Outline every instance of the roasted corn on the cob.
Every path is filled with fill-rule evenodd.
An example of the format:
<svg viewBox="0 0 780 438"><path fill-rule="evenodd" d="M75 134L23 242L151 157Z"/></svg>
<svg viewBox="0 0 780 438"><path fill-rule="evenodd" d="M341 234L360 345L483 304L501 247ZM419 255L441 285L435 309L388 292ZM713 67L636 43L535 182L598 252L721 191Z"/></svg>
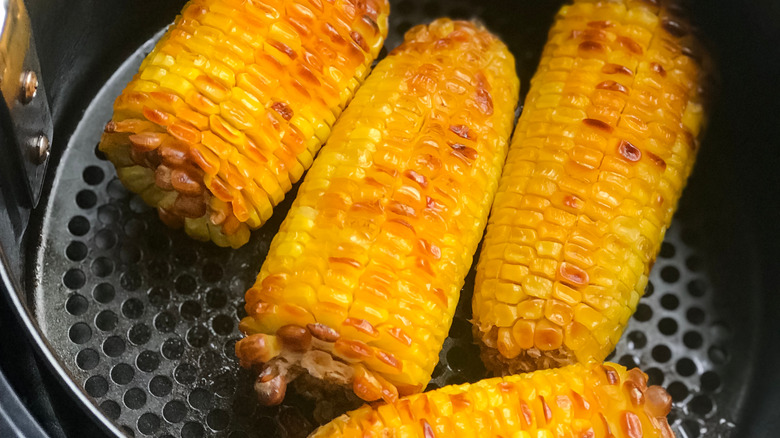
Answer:
<svg viewBox="0 0 780 438"><path fill-rule="evenodd" d="M542 370L531 373L484 380L476 383L445 387L434 391L403 398L393 403L374 407L366 406L338 418L315 431L310 438L387 436L431 438L438 437L486 437L548 438L557 437L674 438L666 418L671 408L671 396L660 386L647 387L647 377L637 368L628 371L618 364L576 364L556 370Z"/></svg>
<svg viewBox="0 0 780 438"><path fill-rule="evenodd" d="M211 240L221 246L239 247L248 241L250 229L258 228L271 216L272 211L308 167L339 116L380 51L387 33L388 0L192 0L143 62L138 73L114 103L114 114L107 126L99 147L115 165L121 182L158 210L161 220L173 227L183 226L189 235L200 240Z"/></svg>
<svg viewBox="0 0 780 438"><path fill-rule="evenodd" d="M450 325L463 283L485 225L512 128L519 87L512 56L502 42L475 23L444 19L409 30L403 44L380 62L334 128L333 134L308 174L289 213L272 243L255 285L246 294L247 317L240 324L246 336L235 346L242 365L262 368L256 387L264 403L280 402L287 382L301 372L352 389L362 400L395 400L397 396L421 391L429 380Z"/></svg>
<svg viewBox="0 0 780 438"><path fill-rule="evenodd" d="M475 336L482 343L483 359L494 372L509 374L577 362L602 361L616 344L646 287L649 273L694 162L703 118L703 102L701 53L687 23L673 14L664 1L576 1L560 10L532 82L511 146L480 255L473 301Z"/></svg>

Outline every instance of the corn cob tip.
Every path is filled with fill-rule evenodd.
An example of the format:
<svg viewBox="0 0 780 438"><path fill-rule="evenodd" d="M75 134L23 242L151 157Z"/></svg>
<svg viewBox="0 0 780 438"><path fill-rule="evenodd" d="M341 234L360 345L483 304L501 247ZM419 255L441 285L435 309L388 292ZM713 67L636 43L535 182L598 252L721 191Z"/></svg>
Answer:
<svg viewBox="0 0 780 438"><path fill-rule="evenodd" d="M671 408L671 397L662 387L647 385L647 376L637 368L628 371L619 364L606 363L586 365L577 364L554 370L543 370L525 374L483 380L477 383L445 387L425 393L402 398L388 405L366 406L339 417L310 434L312 438L367 436L405 436L426 438L455 436L462 437L531 437L572 436L583 437L610 436L656 438L675 438L666 418Z"/></svg>

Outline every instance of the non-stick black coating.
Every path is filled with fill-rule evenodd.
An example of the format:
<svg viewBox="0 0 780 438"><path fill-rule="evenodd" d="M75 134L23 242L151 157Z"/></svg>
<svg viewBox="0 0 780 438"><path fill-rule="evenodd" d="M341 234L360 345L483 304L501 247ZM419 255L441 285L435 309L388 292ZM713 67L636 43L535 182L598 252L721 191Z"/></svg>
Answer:
<svg viewBox="0 0 780 438"><path fill-rule="evenodd" d="M693 16L707 35L720 69L723 87L713 115L708 137L686 198L695 197L696 211L680 212L692 223L698 223L707 240L702 244L713 263L713 281L728 285L729 292L718 295L718 307L746 316L734 332L756 334L756 338L736 343L729 372L749 374L750 383L732 396L739 399L732 416L739 419L734 436L775 436L778 430L776 410L780 405L777 349L778 325L778 287L774 276L779 265L780 217L777 204L779 186L776 130L780 111L778 87L773 82L780 76L778 44L778 9L772 1L700 2L693 4ZM91 1L30 1L29 5L56 124L55 156L60 154L87 103L121 61L172 18L183 2ZM559 2L495 1L477 7L501 10L501 17L490 26L501 34L524 32L525 37L508 39L508 43L525 67L520 69L524 88L546 35L545 31ZM36 251L35 225L25 249L30 256ZM761 311L745 311L745 301L759 303Z"/></svg>

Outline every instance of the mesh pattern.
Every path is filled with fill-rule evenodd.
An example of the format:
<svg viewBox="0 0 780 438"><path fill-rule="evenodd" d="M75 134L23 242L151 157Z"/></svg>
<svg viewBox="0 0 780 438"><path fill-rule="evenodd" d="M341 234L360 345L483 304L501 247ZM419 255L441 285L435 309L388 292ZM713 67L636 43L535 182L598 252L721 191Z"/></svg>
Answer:
<svg viewBox="0 0 780 438"><path fill-rule="evenodd" d="M243 314L243 294L257 274L269 243L295 194L290 193L269 222L240 250L227 250L188 239L183 232L170 232L140 198L127 192L116 178L113 168L94 148L104 121L100 118L91 136L75 137L62 160L46 214L35 296L37 318L61 359L94 402L130 436L235 437L264 436L304 436L318 424L311 415L315 405L291 391L282 406L267 408L257 406L252 389L252 376L239 367L232 348L239 337L237 325ZM649 287L614 354L608 358L627 366L638 365L648 372L651 384L664 384L675 400L669 420L679 437L730 436L733 409L737 401L727 396L730 388L741 383L724 374L731 359L734 322L727 310L716 306L717 297L728 292L712 287L709 259L696 243L699 237L683 218L672 225L652 274ZM458 18L479 17L506 40L516 55L524 90L533 71L557 4L541 5L499 1L495 3L457 0L447 2L406 0L393 2L388 48L397 45L408 27L445 14ZM469 323L474 271L469 276L430 388L476 380L485 376ZM108 99L93 109L107 119ZM125 66L129 75L137 69L137 64ZM119 91L124 83L108 83Z"/></svg>

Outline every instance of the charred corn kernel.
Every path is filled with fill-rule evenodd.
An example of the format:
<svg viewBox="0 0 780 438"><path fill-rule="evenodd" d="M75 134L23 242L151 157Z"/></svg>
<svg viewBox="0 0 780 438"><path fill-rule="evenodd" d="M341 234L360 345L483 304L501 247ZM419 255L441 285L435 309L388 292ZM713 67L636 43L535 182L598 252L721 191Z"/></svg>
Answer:
<svg viewBox="0 0 780 438"><path fill-rule="evenodd" d="M333 129L333 133L308 174L289 213L275 237L254 287L246 293L247 315L240 325L248 340L257 334L273 335L283 326L292 324L307 328L315 340L308 351L291 355L283 351L270 360L252 360L268 356L245 350L240 340L237 354L248 355L243 363L285 375L288 369L310 373L313 377L345 387L364 400L394 400L400 395L418 392L428 383L454 314L460 290L482 232L508 144L519 87L513 59L506 46L481 26L468 22L444 19L408 31L405 43L380 62ZM284 304L293 304L312 321L304 323L278 314ZM500 314L507 321L515 321L517 310L513 303ZM258 391L278 391L278 386L260 385ZM261 394L261 400L277 400L267 394Z"/></svg>
<svg viewBox="0 0 780 438"><path fill-rule="evenodd" d="M272 211L312 162L315 154L326 140L335 121L369 71L387 35L388 0L310 2L301 0L238 2L227 0L194 0L184 6L181 14L142 64L139 72L114 103L114 114L101 140L100 148L115 165L121 182L157 209L162 220L171 227L183 227L190 236L199 240L212 240L216 245L238 247L249 241L249 230L258 228L271 217ZM215 209L214 198L223 201ZM160 190L148 190L151 184Z"/></svg>
<svg viewBox="0 0 780 438"><path fill-rule="evenodd" d="M628 371L620 365L608 363L587 365L576 364L555 370L541 370L531 373L483 380L473 384L455 385L424 393L404 397L392 403L373 407L368 405L343 415L313 432L310 438L326 438L380 436L404 436L426 438L451 436L468 437L504 437L549 438L562 436L593 437L611 436L620 437L674 438L666 417L671 409L671 396L660 386L647 386L647 376L637 368Z"/></svg>
<svg viewBox="0 0 780 438"><path fill-rule="evenodd" d="M613 349L647 285L647 277L694 162L702 123L706 69L688 24L672 14L663 2L620 0L605 2L578 0L560 10L532 82L510 149L489 221L477 271L473 307L475 331L482 345L483 358L492 372L507 374L580 362L602 361ZM516 319L512 319L508 307L516 309Z"/></svg>

